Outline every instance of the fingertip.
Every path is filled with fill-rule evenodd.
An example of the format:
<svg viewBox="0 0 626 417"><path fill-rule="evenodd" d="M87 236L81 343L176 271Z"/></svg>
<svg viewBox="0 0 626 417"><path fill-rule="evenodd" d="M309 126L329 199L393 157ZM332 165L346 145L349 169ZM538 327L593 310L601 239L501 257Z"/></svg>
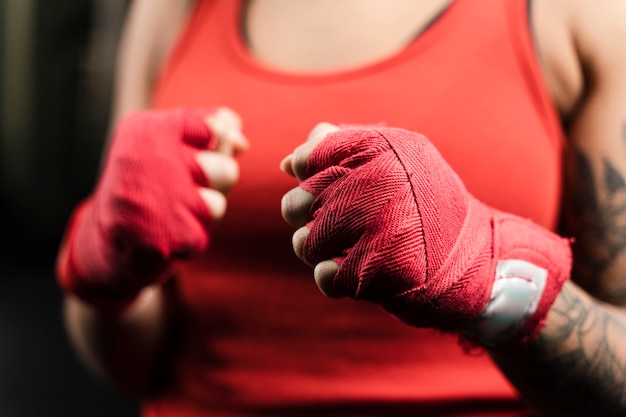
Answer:
<svg viewBox="0 0 626 417"><path fill-rule="evenodd" d="M305 262L303 255L303 250L304 242L310 230L304 226L295 231L292 237L292 244L295 253L297 257L301 260Z"/></svg>
<svg viewBox="0 0 626 417"><path fill-rule="evenodd" d="M227 200L225 196L218 191L208 188L200 188L199 193L201 197L207 206L209 210L211 217L214 222L221 220L224 216L226 212L227 204Z"/></svg>
<svg viewBox="0 0 626 417"><path fill-rule="evenodd" d="M242 124L241 119L238 114L226 107L220 107L214 112L206 116L205 123L213 133L216 139L213 145L216 151L230 155L237 154L246 151L250 145L248 140L241 131Z"/></svg>
<svg viewBox="0 0 626 417"><path fill-rule="evenodd" d="M281 200L281 213L284 220L292 227L300 227L306 225L310 218L310 208L316 198L315 196L300 187L296 187L285 194Z"/></svg>
<svg viewBox="0 0 626 417"><path fill-rule="evenodd" d="M241 117L235 112L231 108L221 106L205 114L204 120L207 126L209 126L211 129L215 123L219 124L223 126L234 127L240 128L242 125Z"/></svg>
<svg viewBox="0 0 626 417"><path fill-rule="evenodd" d="M291 154L285 157L280 163L280 169L287 174L301 181L307 178L307 160L319 142L320 142L329 134L340 130L339 126L324 122L323 122L316 125L309 134L307 141L296 148L294 150Z"/></svg>
<svg viewBox="0 0 626 417"><path fill-rule="evenodd" d="M299 181L304 181L307 177L307 164L308 158L313 150L315 146L312 142L306 142L305 144L301 145L294 150L291 155L290 166L290 170Z"/></svg>
<svg viewBox="0 0 626 417"><path fill-rule="evenodd" d="M334 260L326 260L317 264L314 269L314 277L316 284L321 292L326 296L330 298L339 298L343 296L334 287L334 279L340 265Z"/></svg>
<svg viewBox="0 0 626 417"><path fill-rule="evenodd" d="M340 130L339 126L326 122L319 122L310 132L307 141L318 143L321 141L329 134Z"/></svg>
<svg viewBox="0 0 626 417"><path fill-rule="evenodd" d="M292 177L295 177L295 173L293 172L292 165L293 154L289 154L281 160L279 167L281 171Z"/></svg>
<svg viewBox="0 0 626 417"><path fill-rule="evenodd" d="M231 157L214 151L201 151L196 154L196 162L197 162L212 188L222 193L226 193L239 181L239 166L235 160Z"/></svg>
<svg viewBox="0 0 626 417"><path fill-rule="evenodd" d="M250 142L246 136L244 135L240 129L230 129L228 135L233 145L233 154L237 155L246 152L250 147Z"/></svg>
<svg viewBox="0 0 626 417"><path fill-rule="evenodd" d="M215 116L223 120L226 125L238 128L241 128L242 124L242 120L238 113L228 107L224 106L221 106L216 109Z"/></svg>

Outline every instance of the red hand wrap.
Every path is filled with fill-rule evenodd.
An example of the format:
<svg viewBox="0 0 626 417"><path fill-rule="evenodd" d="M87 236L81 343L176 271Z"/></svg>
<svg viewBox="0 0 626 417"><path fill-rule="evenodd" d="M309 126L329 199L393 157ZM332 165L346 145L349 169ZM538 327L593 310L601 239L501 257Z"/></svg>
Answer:
<svg viewBox="0 0 626 417"><path fill-rule="evenodd" d="M310 177L301 184L302 188L317 196L311 210L313 220L309 224L310 231L303 248L304 260L313 265L332 257L341 264L333 281L334 289L340 294L378 303L405 322L418 327L434 327L445 330L459 330L470 327L482 318L490 302L499 260L525 260L538 270L547 271L547 283L535 295L541 296L525 314L524 320L514 326L519 338L531 337L537 334L548 311L569 273L571 261L569 242L527 220L501 213L481 203L468 193L462 182L425 137L402 129L377 128L373 129L345 129L329 135L315 149L309 158L307 168ZM518 277L534 287L531 278Z"/></svg>
<svg viewBox="0 0 626 417"><path fill-rule="evenodd" d="M57 273L62 287L87 301L103 307L121 307L133 299L144 286L160 281L168 276L173 260L200 253L208 247L211 215L198 192L199 186L208 186L208 181L195 160L196 153L212 145L213 136L205 121L206 112L177 109L134 113L124 118L116 131L104 170L93 196L76 210L68 228L57 262Z"/></svg>

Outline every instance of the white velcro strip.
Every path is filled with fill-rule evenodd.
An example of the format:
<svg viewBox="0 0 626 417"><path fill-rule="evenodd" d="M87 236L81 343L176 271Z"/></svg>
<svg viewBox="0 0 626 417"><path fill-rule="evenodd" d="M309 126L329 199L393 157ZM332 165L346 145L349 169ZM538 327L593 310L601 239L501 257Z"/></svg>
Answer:
<svg viewBox="0 0 626 417"><path fill-rule="evenodd" d="M489 301L480 318L473 323L466 331L468 335L475 337L484 345L491 346L512 336L536 310L544 290L547 277L547 270L524 260L511 259L499 261L496 267L496 277Z"/></svg>

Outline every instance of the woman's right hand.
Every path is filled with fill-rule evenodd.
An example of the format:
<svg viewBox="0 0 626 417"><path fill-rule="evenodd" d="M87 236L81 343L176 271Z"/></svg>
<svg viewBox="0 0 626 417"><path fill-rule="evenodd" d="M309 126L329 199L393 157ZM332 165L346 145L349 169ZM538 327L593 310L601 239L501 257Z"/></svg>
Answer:
<svg viewBox="0 0 626 417"><path fill-rule="evenodd" d="M233 156L247 149L248 141L242 133L240 119L232 110L221 108L212 112L184 109L143 111L129 114L119 124L115 132L103 172L92 197L75 212L58 259L58 274L63 288L89 302L106 307L121 307L133 300L143 287L162 281L171 275L173 261L199 255L208 248L212 224L223 217L226 209L226 193L238 180L238 166Z"/></svg>

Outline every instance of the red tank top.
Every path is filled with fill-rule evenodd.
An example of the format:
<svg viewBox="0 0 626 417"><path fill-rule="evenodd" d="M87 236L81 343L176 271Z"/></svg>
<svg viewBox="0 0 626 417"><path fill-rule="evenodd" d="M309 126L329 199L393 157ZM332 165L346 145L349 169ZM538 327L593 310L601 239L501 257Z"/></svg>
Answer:
<svg viewBox="0 0 626 417"><path fill-rule="evenodd" d="M240 157L241 181L230 195L227 215L214 233L207 256L184 264L178 280L183 317L179 344L169 367L168 384L162 394L144 404L145 416L336 416L524 416L513 390L486 356L465 355L453 335L406 327L374 305L350 300L329 300L321 295L313 282L311 271L297 260L290 246L292 229L280 218L280 198L297 183L278 170L279 161L303 141L316 122L379 123L419 131L429 137L464 181L471 192L489 205L530 218L549 228L555 228L559 208L562 138L558 117L550 101L532 45L525 0L456 0L433 24L401 52L371 65L324 74L294 74L277 71L256 61L248 51L240 34L242 0L200 0L154 90L154 107L228 105L243 117L244 131L251 141L251 151Z"/></svg>

